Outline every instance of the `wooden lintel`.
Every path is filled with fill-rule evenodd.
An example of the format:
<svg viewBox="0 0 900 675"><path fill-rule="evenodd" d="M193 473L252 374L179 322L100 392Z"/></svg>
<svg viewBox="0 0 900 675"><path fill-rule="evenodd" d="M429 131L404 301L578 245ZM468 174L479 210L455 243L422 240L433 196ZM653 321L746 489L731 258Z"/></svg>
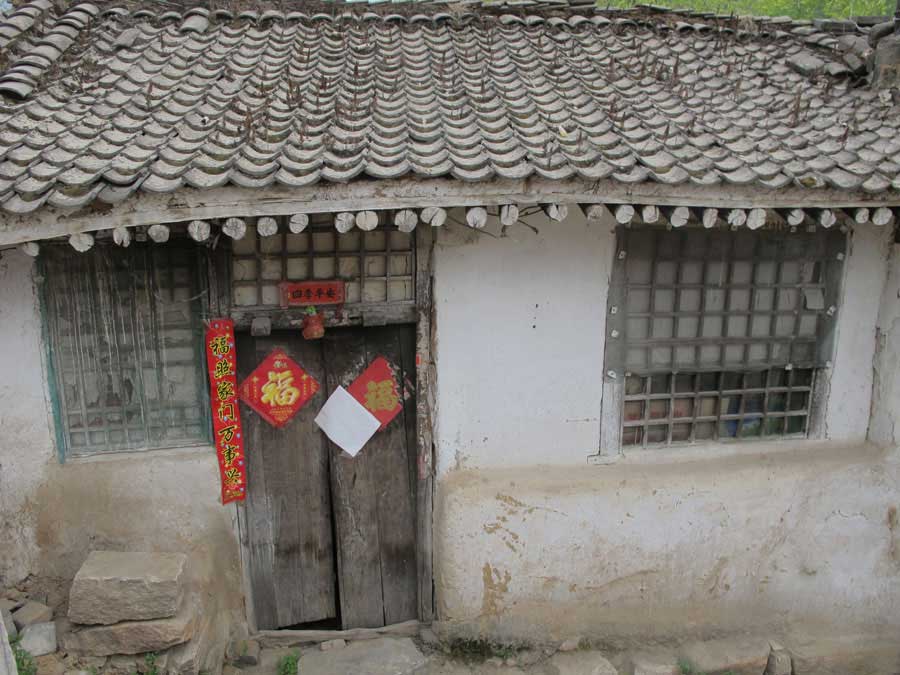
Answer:
<svg viewBox="0 0 900 675"><path fill-rule="evenodd" d="M702 186L687 184L673 186L656 183L625 184L610 180L592 182L581 180L556 181L539 178L478 183L443 179L411 179L358 181L345 184L323 184L302 188L273 187L265 188L244 188L232 186L205 190L184 188L168 194L138 193L119 204L111 205L99 202L79 209L42 208L32 213L16 215L0 212L0 246L122 226L128 227L215 218L291 215L305 213L414 208L428 207L487 206L552 202L560 204L631 203L655 205L730 208L847 208L879 206L900 206L900 194L874 196L861 191L814 190L792 187L775 190L749 186Z"/></svg>

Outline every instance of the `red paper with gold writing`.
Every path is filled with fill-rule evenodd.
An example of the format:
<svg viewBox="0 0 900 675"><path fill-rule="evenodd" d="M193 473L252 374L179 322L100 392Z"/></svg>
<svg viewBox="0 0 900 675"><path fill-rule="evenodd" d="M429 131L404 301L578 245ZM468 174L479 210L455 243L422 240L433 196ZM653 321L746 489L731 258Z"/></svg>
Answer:
<svg viewBox="0 0 900 675"><path fill-rule="evenodd" d="M402 401L394 374L388 361L380 355L369 366L346 390L382 423L379 430L384 430L402 409Z"/></svg>
<svg viewBox="0 0 900 675"><path fill-rule="evenodd" d="M281 349L274 349L263 361L242 383L240 389L240 398L271 425L277 427L283 427L315 394L319 388L319 383L308 374Z"/></svg>
<svg viewBox="0 0 900 675"><path fill-rule="evenodd" d="M212 319L209 323L205 338L208 369L211 388L211 400L214 436L221 476L223 504L238 500L244 500L246 495L246 470L243 437L237 394L236 367L236 355L233 320L229 319Z"/></svg>
<svg viewBox="0 0 900 675"><path fill-rule="evenodd" d="M327 281L283 282L279 285L282 307L321 305L344 304L345 300L345 283L341 280Z"/></svg>

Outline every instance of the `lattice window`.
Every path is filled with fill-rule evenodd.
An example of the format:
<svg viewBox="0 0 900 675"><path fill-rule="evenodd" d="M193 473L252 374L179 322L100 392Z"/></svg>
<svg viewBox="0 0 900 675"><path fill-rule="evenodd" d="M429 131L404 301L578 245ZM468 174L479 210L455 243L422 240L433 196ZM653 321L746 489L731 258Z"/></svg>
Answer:
<svg viewBox="0 0 900 675"><path fill-rule="evenodd" d="M278 233L269 237L259 237L251 228L243 238L232 243L232 303L236 308L257 307L278 307L280 300L278 284L284 281L299 281L340 279L346 282L347 305L413 305L415 300L415 260L414 235L401 232L394 227L381 224L374 230L367 232L355 229L343 234L335 230L332 216L313 216L308 228L299 234L290 233L285 221L281 221Z"/></svg>
<svg viewBox="0 0 900 675"><path fill-rule="evenodd" d="M735 438L750 439L762 436L806 436L807 430L815 369L772 369L764 371L683 373L646 376L633 375L626 377L623 417L622 445L627 446Z"/></svg>
<svg viewBox="0 0 900 675"><path fill-rule="evenodd" d="M48 247L43 255L46 311L61 418L58 422L67 455L78 455L115 451L189 446L209 442L208 402L204 379L201 330L202 298L205 286L198 247L174 242L164 245L133 245L127 249L100 245L81 255L66 247Z"/></svg>
<svg viewBox="0 0 900 675"><path fill-rule="evenodd" d="M845 238L841 232L815 230L806 232L643 228L619 228L617 262L611 287L606 356L607 381L616 381L622 408L621 444L626 446L765 436L807 435L815 371L826 364L831 352Z"/></svg>

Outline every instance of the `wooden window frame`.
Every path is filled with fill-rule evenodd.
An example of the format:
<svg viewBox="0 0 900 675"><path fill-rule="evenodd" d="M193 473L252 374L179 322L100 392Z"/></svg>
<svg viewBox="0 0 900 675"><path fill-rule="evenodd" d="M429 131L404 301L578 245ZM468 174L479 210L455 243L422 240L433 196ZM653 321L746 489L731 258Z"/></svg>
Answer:
<svg viewBox="0 0 900 675"><path fill-rule="evenodd" d="M368 232L354 229L352 234L359 237L360 241L358 248L341 250L338 245L333 252L315 252L313 244L313 234L326 233L336 238L349 235L338 232L333 226L333 214L313 214L307 228L299 236L307 236L306 249L292 254L287 252L288 218L279 218L279 231L271 237L282 239L281 251L271 254L262 252L260 239L252 226L244 237L256 237L253 253L235 253L235 242L220 239L219 254L222 259L217 266L217 273L226 292L227 314L233 319L237 330L248 328L254 318L269 318L272 329L296 328L302 307L283 308L275 305L262 303L261 286L275 286L279 280L270 280L266 284L261 278L261 265L263 261L279 260L282 267L281 280L288 279L287 258L305 258L311 274L315 260L325 258L334 260L334 278L339 278L339 258L356 257L359 271L360 297L358 302L350 302L339 307L324 305L317 308L323 315L327 326L370 326L417 322L417 269L418 231L428 227L424 223L407 235L410 239L410 249L394 250L390 234L399 232L391 223L390 212L379 212L380 223L374 231L385 235L385 247L382 251L368 250L364 241ZM257 281L235 280L233 273L233 263L240 260L255 260L257 265ZM363 301L364 284L370 280L385 284L385 299L381 301ZM256 305L238 305L234 298L236 288L258 286ZM410 284L412 296L409 300L389 300L390 284L397 281ZM410 255L410 270L408 274L399 274L391 271L391 257L396 254ZM373 276L367 273L367 258L384 258L384 275Z"/></svg>
<svg viewBox="0 0 900 675"><path fill-rule="evenodd" d="M682 284L681 265L692 258L682 256L690 227L672 235L670 227L617 227L616 251L608 299L601 420L601 455L620 453L629 448L662 447L686 443L798 438L818 436L822 369L827 365L833 350L839 296L847 239L846 232L808 228L803 232L741 231L740 237L753 237L753 250L747 255L734 255L738 237L737 231L709 231L729 241L729 257L718 260L726 271L726 281L713 286L706 281L707 260L700 256L704 276L699 284ZM649 293L649 307L636 315L648 322L645 326L650 332L655 318L656 289L672 291L672 307L665 307L661 315L672 320L672 334L656 341L649 332L634 343L645 352L640 364L628 361L630 308L627 293L632 286ZM788 257L780 247L775 257L760 258L761 237L777 238L794 236L821 237L819 253ZM629 243L633 234L654 239L649 283L631 284L628 277ZM657 285L658 238L681 235L680 254L661 259L676 264L672 283ZM816 278L810 283L784 281L781 276L785 262L814 264ZM717 374L718 385L706 391L676 391L676 376L690 376L699 384L701 375ZM698 288L702 302L696 311L681 312L679 305L682 287ZM704 304L708 290L724 291L724 309L706 314ZM719 336L701 337L703 319L714 314L721 317L722 332ZM725 334L730 317L746 316L745 336L735 339ZM678 319L687 314L697 322L696 335L687 339L679 338ZM732 313L728 304L736 287L749 292L748 307ZM750 283L733 283L733 265L736 261L751 264ZM773 263L776 277L765 285L757 282L757 263ZM781 290L796 289L797 303L791 311L781 309L778 304ZM819 290L824 303L817 311L804 306L807 287ZM814 338L799 332L800 314L816 315ZM766 315L770 321L769 335L752 333L753 317ZM776 321L781 314L794 319L790 335L776 334ZM700 415L699 399L716 398L715 416ZM772 371L786 370L787 388L769 386ZM690 415L675 416L675 399L692 399ZM757 307L758 290L771 291L773 306L765 310ZM704 345L719 348L718 361L704 360L699 356ZM693 363L678 362L675 351L686 347L695 351ZM793 362L795 343L812 344L804 359ZM669 349L668 362L652 363L651 349ZM651 377L668 377L669 386L655 392L651 390ZM786 398L784 411L772 409L770 396L783 394ZM805 385L793 387L794 372L812 373ZM766 358L753 362L749 357L751 348L764 346ZM746 421L750 430L758 419L761 424L759 435L741 435ZM728 346L743 349L740 361L727 360ZM626 391L627 384L643 378L646 382L638 391ZM787 343L787 360L772 348L777 343ZM741 384L724 386L725 375L738 375ZM804 394L804 406L791 410L792 398ZM739 401L739 409L722 411L723 402ZM748 382L764 371L765 386ZM753 409L762 396L762 410L746 409L748 401L754 401ZM797 431L795 422L786 421L791 418L802 418L802 431ZM781 433L773 433L782 416ZM708 435L709 424L715 424L713 433ZM651 405L656 406L656 418L651 413ZM697 428L705 429L698 439Z"/></svg>
<svg viewBox="0 0 900 675"><path fill-rule="evenodd" d="M84 429L86 433L106 433L108 441L103 444L90 441L83 447L75 447L71 441L68 425L70 414L62 387L61 377L65 366L61 361L62 339L58 332L57 318L54 312L59 309L60 297L54 291L50 277L57 272L51 266L59 263L49 260L50 255L77 256L103 255L107 250L112 254L137 256L139 250L147 251L147 259L153 267L147 269L150 275L157 269L156 256L164 250L152 244L135 244L133 249L125 251L106 242L100 242L91 251L82 254L71 250L68 246L51 244L46 246L46 253L38 259L38 280L43 339L48 376L48 387L53 415L58 458L61 464L72 458L93 457L124 452L146 452L158 450L209 446L212 441L205 370L203 366L202 339L197 339L194 359L200 434L192 438L185 428L185 437L178 439L148 439L143 442L129 442L130 425L124 426L125 442L120 444L109 440L110 434L117 431L115 425ZM194 268L189 282L190 302L197 302L200 316L192 316L193 330L198 333L202 328L199 322L206 305L206 253L191 242L184 242L184 248L193 259L188 262ZM153 339L151 347L155 362L162 363L158 341ZM95 411L87 410L82 390L80 414L85 419ZM171 266L168 272L169 290L176 287ZM143 410L148 404L143 398L143 392L138 392ZM123 421L128 415L125 404L121 402ZM124 377L120 371L120 397L124 387ZM94 292L96 280L88 278ZM136 293L138 288L134 287L123 292ZM136 335L137 327L133 327L132 335ZM188 362L177 364L188 367ZM150 425L144 432L149 435ZM177 242L169 245L180 246Z"/></svg>

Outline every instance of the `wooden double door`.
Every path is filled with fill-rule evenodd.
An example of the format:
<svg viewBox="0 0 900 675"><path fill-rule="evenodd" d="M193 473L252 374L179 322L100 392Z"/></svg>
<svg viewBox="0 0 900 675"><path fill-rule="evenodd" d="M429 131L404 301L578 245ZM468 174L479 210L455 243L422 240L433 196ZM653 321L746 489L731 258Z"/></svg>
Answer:
<svg viewBox="0 0 900 675"><path fill-rule="evenodd" d="M399 325L386 327L329 329L322 340L306 341L297 329L259 339L243 333L237 336L238 378L241 382L274 348L281 348L320 384L319 391L284 428L274 428L243 404L241 410L245 433L248 493L239 517L242 542L246 552L255 621L260 630L313 624L325 627L377 627L417 618L415 393L414 326ZM377 432L354 459L332 444L313 422L316 415L337 385L347 386L379 355L394 365L398 382L406 396L403 410L385 430Z"/></svg>

